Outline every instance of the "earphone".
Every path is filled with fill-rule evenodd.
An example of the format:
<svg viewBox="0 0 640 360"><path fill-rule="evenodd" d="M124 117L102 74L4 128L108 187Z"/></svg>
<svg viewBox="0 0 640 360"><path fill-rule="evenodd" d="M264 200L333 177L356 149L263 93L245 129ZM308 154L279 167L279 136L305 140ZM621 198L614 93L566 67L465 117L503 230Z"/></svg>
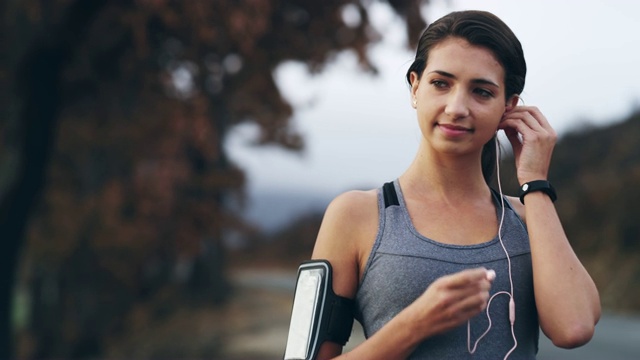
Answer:
<svg viewBox="0 0 640 360"><path fill-rule="evenodd" d="M510 299L509 302L509 318L514 345L505 355L504 360L506 360L517 347L518 344L514 329L515 319L516 318L515 309L514 290L511 265L511 260L502 238L502 228L504 223L505 211L504 195L503 195L500 177L500 148L498 143L497 135L495 140L496 150L496 168L498 189L500 197L501 207L501 215L498 230L498 239L506 256L508 267L508 273L510 285L510 291L500 291L492 295L487 304L486 313L489 324L486 330L475 342L473 348L471 348L471 330L470 319L467 323L467 346L470 354L474 354L481 339L490 331L492 324L491 318L489 312L492 300L499 295L508 295Z"/></svg>

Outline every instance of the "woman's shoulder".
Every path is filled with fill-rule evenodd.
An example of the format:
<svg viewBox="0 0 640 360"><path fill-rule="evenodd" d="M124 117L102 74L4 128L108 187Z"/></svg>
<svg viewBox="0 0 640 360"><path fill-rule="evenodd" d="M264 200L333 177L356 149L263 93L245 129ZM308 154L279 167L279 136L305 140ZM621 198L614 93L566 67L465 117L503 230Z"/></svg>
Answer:
<svg viewBox="0 0 640 360"><path fill-rule="evenodd" d="M364 191L349 191L336 196L327 207L316 241L312 257L316 259L327 259L332 265L335 273L334 282L334 289L336 293L351 298L355 296L358 280L359 266L363 256L374 242L378 226L377 189Z"/></svg>
<svg viewBox="0 0 640 360"><path fill-rule="evenodd" d="M327 212L335 212L345 216L352 217L365 216L373 211L377 213L378 189L372 189L370 190L352 190L340 194L333 199L327 208Z"/></svg>
<svg viewBox="0 0 640 360"><path fill-rule="evenodd" d="M344 234L352 234L361 232L363 227L367 227L378 220L378 206L377 204L378 198L376 189L363 191L355 190L345 192L337 196L331 201L326 210L323 221L323 226L330 226L339 233Z"/></svg>

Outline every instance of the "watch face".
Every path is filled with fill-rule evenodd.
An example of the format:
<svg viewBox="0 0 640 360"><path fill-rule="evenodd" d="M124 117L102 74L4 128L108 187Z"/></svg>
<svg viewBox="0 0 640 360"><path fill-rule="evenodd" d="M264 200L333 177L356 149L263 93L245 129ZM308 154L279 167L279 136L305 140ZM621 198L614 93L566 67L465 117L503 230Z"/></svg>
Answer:
<svg viewBox="0 0 640 360"><path fill-rule="evenodd" d="M527 191L529 187L529 184L524 184L522 187L522 191Z"/></svg>

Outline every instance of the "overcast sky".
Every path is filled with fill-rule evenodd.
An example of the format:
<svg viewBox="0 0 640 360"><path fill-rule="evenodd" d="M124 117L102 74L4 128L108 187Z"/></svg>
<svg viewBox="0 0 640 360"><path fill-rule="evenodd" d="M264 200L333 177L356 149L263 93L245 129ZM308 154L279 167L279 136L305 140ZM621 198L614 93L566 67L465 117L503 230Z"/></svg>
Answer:
<svg viewBox="0 0 640 360"><path fill-rule="evenodd" d="M306 150L299 154L268 147L250 148L244 144L255 137L255 127L244 126L234 129L227 144L231 158L248 173L250 192L283 190L312 192L332 196L349 189L366 189L376 187L399 176L414 158L420 136L404 75L414 56L414 51L407 49L403 24L385 6L377 4L372 17L376 27L385 36L383 41L370 49L371 58L380 71L378 77L361 72L352 53L343 53L319 75L310 76L302 64L284 63L275 74L282 91L295 108L293 124L305 137ZM560 135L585 126L602 125L623 119L640 101L640 2L625 0L606 1L592 0L579 1L439 0L424 8L424 14L431 21L453 10L477 9L490 11L502 18L518 36L523 46L528 67L526 85L522 96L526 104L539 107Z"/></svg>

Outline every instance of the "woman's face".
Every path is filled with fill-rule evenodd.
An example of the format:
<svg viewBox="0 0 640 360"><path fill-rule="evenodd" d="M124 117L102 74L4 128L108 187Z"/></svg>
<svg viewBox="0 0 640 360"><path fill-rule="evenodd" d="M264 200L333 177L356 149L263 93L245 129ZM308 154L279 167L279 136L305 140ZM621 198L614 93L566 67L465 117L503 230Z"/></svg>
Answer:
<svg viewBox="0 0 640 360"><path fill-rule="evenodd" d="M480 152L483 145L493 137L507 105L505 101L504 69L490 50L469 44L465 39L452 37L444 40L430 50L426 66L420 80L415 72L411 74L413 104L417 111L418 120L423 137L435 151L451 154L464 154Z"/></svg>

